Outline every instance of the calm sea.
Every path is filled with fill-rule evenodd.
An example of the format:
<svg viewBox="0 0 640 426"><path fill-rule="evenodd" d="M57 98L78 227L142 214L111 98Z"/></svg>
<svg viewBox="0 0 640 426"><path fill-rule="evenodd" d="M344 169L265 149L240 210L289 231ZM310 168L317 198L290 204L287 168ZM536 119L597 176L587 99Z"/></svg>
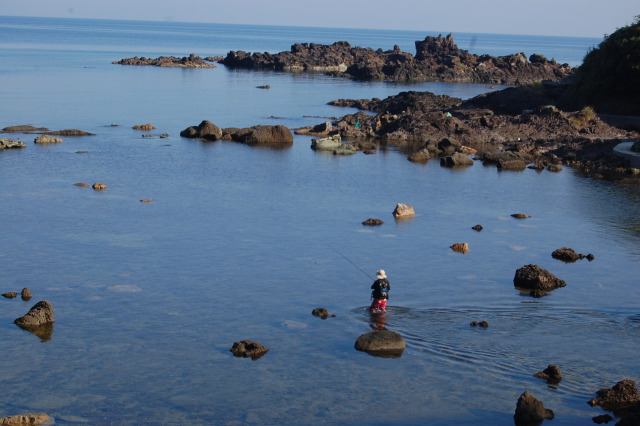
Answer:
<svg viewBox="0 0 640 426"><path fill-rule="evenodd" d="M206 118L222 127L262 124L311 125L354 111L325 105L330 99L385 97L406 90L424 90L466 98L494 89L484 85L359 83L323 76L213 69L193 70L114 66L110 62L132 56L224 55L230 50L279 52L298 42L330 43L344 39L355 45L414 52L413 42L436 33L424 32L0 17L0 128L23 123L57 129L77 128L97 134L49 146L34 145L34 135L2 135L27 142L25 150L0 151L0 293L31 288L33 300L0 299L0 339L3 343L0 416L41 410L55 417L57 424L127 425L290 424L511 424L517 398L527 389L556 413L555 425L587 424L602 411L585 404L597 390L627 378L639 381L640 295L638 275L640 256L640 189L584 178L572 171L502 173L478 163L464 170L443 169L436 160L424 165L407 162L406 155L391 148L369 155L338 157L312 152L309 137L297 136L291 149L257 149L234 143L207 143L179 138L179 131ZM459 47L496 56L523 51L576 65L597 39L467 34L453 34ZM368 306L371 278L379 267L386 270L393 286L385 325L403 336L408 347L399 359L374 357L354 350L356 337L371 330ZM514 289L512 279L517 267L537 263L568 283L541 300L529 298ZM52 302L57 320L51 337L42 339L11 324L42 299ZM271 350L257 361L232 357L233 342L246 339L260 341ZM552 251L565 245L596 259L567 265L550 257ZM532 376L552 363L560 366L565 377L555 388ZM416 217L396 222L391 213L398 202L414 205ZM72 185L77 182L104 182L108 189L100 192ZM310 314L315 307L325 307L336 316L322 321ZM469 243L466 256L448 249L455 242ZM374 229L360 223L371 216L385 222ZM139 133L130 127L149 122L157 129ZM471 320L490 322L487 330L468 326ZM515 220L511 213L527 213L531 219ZM168 138L143 138L167 132Z"/></svg>

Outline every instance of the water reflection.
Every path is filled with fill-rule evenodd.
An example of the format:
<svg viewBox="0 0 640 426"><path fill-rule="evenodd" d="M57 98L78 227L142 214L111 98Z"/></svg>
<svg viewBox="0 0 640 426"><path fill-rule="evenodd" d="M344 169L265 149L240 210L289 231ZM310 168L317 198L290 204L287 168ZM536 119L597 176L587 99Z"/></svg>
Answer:
<svg viewBox="0 0 640 426"><path fill-rule="evenodd" d="M54 328L53 324L50 324L38 326L31 326L21 325L15 324L20 328L29 332L40 338L41 342L46 342L51 340Z"/></svg>

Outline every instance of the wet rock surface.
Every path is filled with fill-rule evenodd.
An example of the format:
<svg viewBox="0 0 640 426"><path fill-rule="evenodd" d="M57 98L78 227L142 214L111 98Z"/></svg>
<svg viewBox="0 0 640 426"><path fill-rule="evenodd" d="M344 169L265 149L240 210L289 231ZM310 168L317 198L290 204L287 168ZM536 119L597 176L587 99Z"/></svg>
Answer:
<svg viewBox="0 0 640 426"><path fill-rule="evenodd" d="M402 203L398 203L395 208L393 212L394 217L397 218L405 218L412 217L416 214L415 213L413 206L406 204Z"/></svg>
<svg viewBox="0 0 640 426"><path fill-rule="evenodd" d="M291 46L290 50L277 53L234 51L229 52L221 63L230 68L239 68L299 72L321 72L365 81L376 80L399 81L433 81L502 84L515 85L544 80L557 81L573 74L573 70L569 65L547 60L544 56L536 54L527 58L523 52L497 57L472 54L456 45L450 33L444 37L440 35L436 37L430 36L415 42L415 55L403 51L396 45L390 50L355 47L343 40L329 45L310 43L297 43Z"/></svg>
<svg viewBox="0 0 640 426"><path fill-rule="evenodd" d="M11 140L13 139L0 138L0 150L7 149L24 148L27 146L26 143L19 141Z"/></svg>
<svg viewBox="0 0 640 426"><path fill-rule="evenodd" d="M616 417L621 418L615 425L624 426L634 426L640 424L640 399L637 386L633 380L625 379L617 383L610 389L605 388L601 389L596 392L597 397L587 402L592 406L599 406L606 410L614 413Z"/></svg>
<svg viewBox="0 0 640 426"><path fill-rule="evenodd" d="M52 306L50 302L43 300L34 305L29 311L28 313L14 321L15 324L22 328L30 328L50 325L54 323L54 314Z"/></svg>
<svg viewBox="0 0 640 426"><path fill-rule="evenodd" d="M363 224L361 225L372 226L378 226L384 224L384 221L380 219L374 218L369 218L361 223Z"/></svg>

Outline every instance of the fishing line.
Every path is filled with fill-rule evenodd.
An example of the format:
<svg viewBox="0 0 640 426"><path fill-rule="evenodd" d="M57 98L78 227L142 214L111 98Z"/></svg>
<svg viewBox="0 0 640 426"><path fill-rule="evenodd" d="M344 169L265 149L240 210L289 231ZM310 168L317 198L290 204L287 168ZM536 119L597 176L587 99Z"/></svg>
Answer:
<svg viewBox="0 0 640 426"><path fill-rule="evenodd" d="M365 275L372 280L374 280L374 278L373 278L357 265L343 254L331 245L327 244L327 245L337 253L351 264L357 269Z"/></svg>

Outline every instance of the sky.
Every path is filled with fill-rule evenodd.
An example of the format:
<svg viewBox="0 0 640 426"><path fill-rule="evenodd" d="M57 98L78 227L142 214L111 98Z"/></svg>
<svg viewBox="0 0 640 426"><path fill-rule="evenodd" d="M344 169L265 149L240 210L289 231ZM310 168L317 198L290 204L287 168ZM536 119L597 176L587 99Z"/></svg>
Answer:
<svg viewBox="0 0 640 426"><path fill-rule="evenodd" d="M640 0L464 0L446 1L424 0L325 0L310 2L298 0L36 0L0 0L0 15L165 21L327 27L411 30L447 33L451 32L592 37L601 38L623 26L631 24L640 12Z"/></svg>

